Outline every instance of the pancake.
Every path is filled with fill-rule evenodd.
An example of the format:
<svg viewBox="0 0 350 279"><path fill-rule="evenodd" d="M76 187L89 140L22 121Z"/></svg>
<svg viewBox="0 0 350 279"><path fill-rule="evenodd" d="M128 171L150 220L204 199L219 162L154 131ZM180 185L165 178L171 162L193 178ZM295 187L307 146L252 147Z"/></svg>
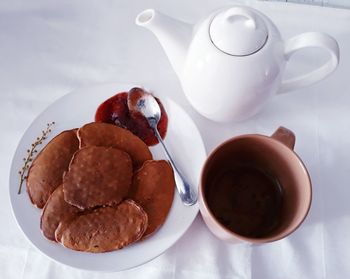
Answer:
<svg viewBox="0 0 350 279"><path fill-rule="evenodd" d="M63 186L61 185L51 194L48 200L43 209L41 217L40 227L44 236L50 240L55 241L55 232L60 222L65 220L67 221L73 219L80 210L78 208L71 205L64 201Z"/></svg>
<svg viewBox="0 0 350 279"><path fill-rule="evenodd" d="M117 126L113 124L109 124L100 122L94 122L85 125L81 127L78 131L78 137L80 141L80 147L91 146L97 146L114 147L127 152L130 156L133 162L133 166L136 168L142 165L144 161L152 159L152 155L147 145L138 137L128 130Z"/></svg>
<svg viewBox="0 0 350 279"><path fill-rule="evenodd" d="M142 238L145 238L157 230L165 221L171 207L173 201L175 186L174 174L172 168L167 161L162 160L160 161L146 161L138 171L134 173L132 185L128 196L139 203L148 215L148 227Z"/></svg>
<svg viewBox="0 0 350 279"><path fill-rule="evenodd" d="M125 152L115 148L109 147L88 146L77 151L74 155L69 166L68 170L65 174L63 180L63 188L65 201L81 209L86 209L98 206L111 205L119 203L128 193L132 180L132 162L130 156Z"/></svg>
<svg viewBox="0 0 350 279"><path fill-rule="evenodd" d="M73 250L97 253L110 251L120 249L127 245L137 241L141 238L147 227L147 215L141 207L131 200L126 200L117 206L111 207L104 207L96 209L89 213L78 216L74 219L68 222L62 221L56 231L56 239L64 246Z"/></svg>
<svg viewBox="0 0 350 279"><path fill-rule="evenodd" d="M79 142L76 133L76 129L62 132L51 140L42 150L34 160L28 172L27 189L31 202L39 208L43 208L50 195L62 182L63 173L67 170L71 159L73 155L79 147Z"/></svg>

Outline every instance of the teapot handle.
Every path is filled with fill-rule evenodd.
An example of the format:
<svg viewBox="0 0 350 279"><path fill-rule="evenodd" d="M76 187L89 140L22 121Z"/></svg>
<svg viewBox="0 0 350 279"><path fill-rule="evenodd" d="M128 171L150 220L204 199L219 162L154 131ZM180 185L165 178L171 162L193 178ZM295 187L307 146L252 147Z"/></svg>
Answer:
<svg viewBox="0 0 350 279"><path fill-rule="evenodd" d="M336 40L330 36L326 34L318 32L307 32L293 37L286 41L285 46L285 57L287 61L296 52L303 49L308 48L321 48L327 51L330 55L330 59L324 64L318 68L306 74L288 79L283 81L277 93L280 94L313 84L323 79L334 71L338 65L339 61L339 48L338 44Z"/></svg>

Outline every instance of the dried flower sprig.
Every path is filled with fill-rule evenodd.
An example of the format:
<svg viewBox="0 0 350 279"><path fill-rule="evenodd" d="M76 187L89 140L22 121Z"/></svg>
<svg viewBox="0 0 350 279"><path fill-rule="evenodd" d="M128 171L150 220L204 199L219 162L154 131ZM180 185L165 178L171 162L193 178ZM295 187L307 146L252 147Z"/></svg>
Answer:
<svg viewBox="0 0 350 279"><path fill-rule="evenodd" d="M27 150L27 156L22 159L24 163L21 170L18 173L20 177L20 181L19 185L18 194L22 193L21 192L22 186L25 180L27 179L28 175L28 171L37 152L37 147L42 144L44 140L46 140L49 134L52 130L51 128L56 123L54 122L49 122L51 123L47 123L46 129L42 131L41 136L37 137L35 141L31 144L31 148Z"/></svg>

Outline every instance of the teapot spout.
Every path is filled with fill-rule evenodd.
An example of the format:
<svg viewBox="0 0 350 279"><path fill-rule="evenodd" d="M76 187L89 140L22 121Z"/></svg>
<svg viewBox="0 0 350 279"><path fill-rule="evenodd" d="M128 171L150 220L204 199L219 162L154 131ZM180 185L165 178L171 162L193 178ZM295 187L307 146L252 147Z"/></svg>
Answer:
<svg viewBox="0 0 350 279"><path fill-rule="evenodd" d="M152 9L148 9L138 14L135 21L137 25L142 26L152 31L159 41L168 57L169 60L174 70L180 79L182 78L182 74L185 61L186 57L187 50L192 37L192 26L189 24L175 19L171 17Z"/></svg>

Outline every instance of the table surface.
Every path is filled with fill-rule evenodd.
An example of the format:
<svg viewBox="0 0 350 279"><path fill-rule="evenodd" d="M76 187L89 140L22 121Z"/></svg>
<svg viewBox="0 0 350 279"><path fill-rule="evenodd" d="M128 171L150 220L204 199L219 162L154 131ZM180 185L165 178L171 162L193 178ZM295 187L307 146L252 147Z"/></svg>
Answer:
<svg viewBox="0 0 350 279"><path fill-rule="evenodd" d="M346 0L259 0L262 1L274 1L287 2L291 2L300 4L315 5L324 6L335 7L350 8L350 1Z"/></svg>
<svg viewBox="0 0 350 279"><path fill-rule="evenodd" d="M336 73L317 85L272 99L260 114L242 123L218 124L201 117L188 104L181 90L180 85L161 47L151 33L134 25L134 17L141 10L151 7L190 22L195 22L213 9L236 2L220 0L136 1L109 0L73 1L69 0L53 1L24 1L1 0L0 5L0 175L0 277L5 279L16 278L181 278L350 278L350 202L349 176L350 172L350 85L348 81L350 70L350 10L345 10L283 3L242 1L266 13L279 27L284 39L305 31L321 31L329 33L338 40L341 52L341 61ZM10 162L21 135L37 115L47 106L61 96L74 89L109 82L134 82L151 84L156 81L160 86L159 95L169 95L166 89L171 86L176 94L171 96L187 110L199 127L208 152L225 139L235 135L250 133L272 134L278 126L283 125L294 131L297 137L296 152L303 158L312 178L314 194L311 210L307 219L294 234L283 240L268 244L256 246L245 244L234 245L219 241L210 233L199 216L184 236L172 248L156 259L138 268L120 273L104 274L78 270L55 263L35 250L24 237L13 218L8 197L8 177ZM288 67L287 76L319 64L323 61L322 53L312 51L298 54Z"/></svg>

